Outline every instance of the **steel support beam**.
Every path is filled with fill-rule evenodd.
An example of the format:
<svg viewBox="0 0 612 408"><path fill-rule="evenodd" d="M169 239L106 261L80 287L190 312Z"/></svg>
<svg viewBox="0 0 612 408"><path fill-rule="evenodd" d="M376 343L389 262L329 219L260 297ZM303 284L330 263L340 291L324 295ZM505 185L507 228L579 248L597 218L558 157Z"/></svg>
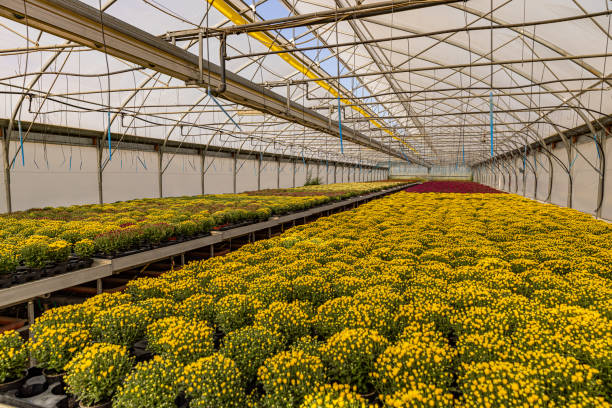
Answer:
<svg viewBox="0 0 612 408"><path fill-rule="evenodd" d="M430 7L461 2L465 0L395 0L364 4L304 14L296 15L235 26L209 29L209 35L214 36L225 34L240 34L270 30L276 30L314 25L321 25L333 23L339 20L343 21L347 21L417 9ZM195 34L194 30L184 30L175 33L175 39L192 39ZM233 5L237 11L242 11L232 3L236 2L227 2Z"/></svg>
<svg viewBox="0 0 612 408"><path fill-rule="evenodd" d="M200 171L201 175L201 194L204 195L205 193L205 173L206 173L205 169L205 165L206 151L203 149L201 149L200 159L201 167Z"/></svg>
<svg viewBox="0 0 612 408"><path fill-rule="evenodd" d="M237 160L238 156L236 152L231 155L233 156L232 171L232 191L235 195L237 192L237 171L238 173L237 164Z"/></svg>
<svg viewBox="0 0 612 408"><path fill-rule="evenodd" d="M11 185L10 169L9 150L9 136L10 132L5 130L4 128L0 128L0 132L2 137L3 149L3 161L4 163L3 170L5 189L5 199L6 211L11 214L12 210Z"/></svg>
<svg viewBox="0 0 612 408"><path fill-rule="evenodd" d="M163 168L162 164L163 160L163 154L162 149L158 147L158 187L159 197L162 198L163 196Z"/></svg>
<svg viewBox="0 0 612 408"><path fill-rule="evenodd" d="M99 204L104 204L103 197L103 179L102 156L102 141L101 136L97 136L99 137L95 137L94 142L96 146L97 168L97 178L98 194L98 198Z"/></svg>
<svg viewBox="0 0 612 408"><path fill-rule="evenodd" d="M257 190L260 191L261 189L261 180L262 162L262 155L260 154L259 156L257 168Z"/></svg>

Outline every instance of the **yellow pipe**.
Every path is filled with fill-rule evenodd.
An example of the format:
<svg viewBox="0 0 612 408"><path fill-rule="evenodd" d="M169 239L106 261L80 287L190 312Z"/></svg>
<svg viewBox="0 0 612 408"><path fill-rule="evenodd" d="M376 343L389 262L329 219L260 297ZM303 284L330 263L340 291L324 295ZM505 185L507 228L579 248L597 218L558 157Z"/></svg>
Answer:
<svg viewBox="0 0 612 408"><path fill-rule="evenodd" d="M237 12L223 0L207 0L212 5L227 18L231 20L236 25L242 25L250 23L244 17ZM279 56L293 67L311 79L319 79L320 77L305 66L297 59L290 54L286 53L280 53ZM249 35L259 41L269 49L273 51L281 51L286 50L272 38L263 32L250 32ZM399 141L418 155L418 153L413 147L402 139L398 137L390 130L384 127L385 126L372 118L370 122L387 133L393 138ZM339 92L322 79L315 82L335 97L339 97ZM361 108L351 104L350 101L344 98L339 99L346 104L367 118L373 116Z"/></svg>

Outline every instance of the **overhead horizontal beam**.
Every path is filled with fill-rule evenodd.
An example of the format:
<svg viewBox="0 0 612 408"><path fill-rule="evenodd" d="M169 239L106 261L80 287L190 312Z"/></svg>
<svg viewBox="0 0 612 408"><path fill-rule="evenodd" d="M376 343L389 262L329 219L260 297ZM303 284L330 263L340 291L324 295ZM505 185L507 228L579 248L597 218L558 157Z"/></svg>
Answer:
<svg viewBox="0 0 612 408"><path fill-rule="evenodd" d="M490 110L483 110L481 111L457 111L436 113L432 114L418 113L414 115L392 115L379 118L382 119L389 120L396 119L409 119L415 117L441 117L452 116L475 115L490 115ZM565 110L572 110L572 107L546 106L539 106L541 107L509 109L494 109L493 114L506 113L529 112L553 112ZM344 121L348 123L360 122L364 122L365 120L358 118L346 118ZM580 110L593 112L605 116L605 114L601 112L592 109L581 107ZM531 123L534 121L526 120L525 123ZM466 126L470 126L469 122Z"/></svg>
<svg viewBox="0 0 612 408"><path fill-rule="evenodd" d="M612 14L612 9L600 12L553 19L540 20L509 24L504 24L469 27L458 27L447 29L415 34L376 38L365 40L326 44L314 46L298 47L280 51L269 50L262 52L258 52L229 56L227 60L246 58L290 52L302 52L326 49L336 49L340 47L348 47L394 41L407 40L426 37L433 37L445 34L464 33L476 31L485 31L514 28L529 27L559 23L605 16ZM165 34L169 38L173 38L180 40L193 39L195 34L188 36L180 35L193 30L185 30L177 32ZM266 21L258 24L268 23L270 21Z"/></svg>
<svg viewBox="0 0 612 408"><path fill-rule="evenodd" d="M106 136L105 132L95 130L40 123L34 123L23 121L21 127L31 127L33 134L29 141L34 142L43 142L53 144L94 147L91 140L97 138L101 135ZM211 156L218 155L228 155L238 152L244 157L251 156L271 160L281 159L286 160L297 160L302 161L303 156L290 153L283 153L245 149L239 149L223 146L210 145L206 154ZM122 150L128 150L155 151L156 146L160 146L163 140L154 138L132 135L124 135L112 132L111 136L112 144L116 143L123 137ZM169 140L164 150L168 152L177 152L181 154L198 155L207 148L207 144ZM330 157L329 162L347 165L354 165L359 163L354 158L340 157ZM304 156L304 160L308 162L324 161L325 159L320 157ZM7 130L10 120L0 118L0 129ZM364 168L373 166L373 162L369 160L363 163ZM10 140L19 141L18 135L14 131ZM17 124L13 122L13 130L17 130Z"/></svg>
<svg viewBox="0 0 612 408"><path fill-rule="evenodd" d="M418 88L413 90L391 91L379 92L369 95L353 96L350 98L356 100L363 99L368 100L384 96L407 95L416 95L432 93L452 92L456 93L460 91L502 91L527 88L542 87L546 85L574 82L583 82L587 79L583 77L567 78L535 82L530 82L526 84L519 84L508 86L477 86L463 87L459 86L455 87L437 88ZM334 98L326 97L313 97L307 92L306 96L308 100L333 100ZM540 91L543 93L548 93L553 94L567 92L575 92L575 90L552 90L548 91ZM604 78L599 79L612 79L612 75L609 75ZM598 78L592 78L588 81L597 81ZM456 95L452 95L445 98L456 98ZM537 94L537 92L526 92L522 93ZM504 95L514 95L511 93L504 92ZM584 88L579 91L585 91ZM412 84L416 87L418 85Z"/></svg>
<svg viewBox="0 0 612 408"><path fill-rule="evenodd" d="M467 1L465 0L395 0L375 3L361 4L356 6L332 9L274 19L227 27L198 29L176 31L167 33L164 37L178 40L195 39L199 33L203 31L205 35L240 34L260 31L275 30L333 23L340 21L346 21L417 9ZM238 13L244 10L236 9Z"/></svg>
<svg viewBox="0 0 612 408"><path fill-rule="evenodd" d="M83 3L75 0L0 0L0 16L35 28L156 71L187 82L198 81L200 77L199 62L197 56L120 20ZM235 74L227 71L227 87L222 97L228 100L337 137L340 135L338 123L297 103L293 102ZM348 127L342 125L342 138L348 141L402 159L406 158L403 153L371 139L367 136ZM204 77L211 80L208 86L217 88L221 83L221 69L217 65L204 61L202 65L206 71Z"/></svg>
<svg viewBox="0 0 612 408"><path fill-rule="evenodd" d="M422 67L415 67L403 69L396 69L385 71L363 72L338 75L327 78L322 78L323 80L342 79L347 79L355 77L360 77L381 76L387 74L394 74L409 73L429 71L438 71L446 69L457 69L494 66L501 65L528 64L561 61L582 60L612 57L612 53L608 52L582 55L562 55L551 57L521 59L505 60L495 60L484 62L479 62L459 64L437 65ZM289 81L270 81L263 84L268 87L286 86ZM299 79L297 80L291 80L291 84L295 85L316 81L312 79ZM585 77L584 80L596 80L605 78L591 77Z"/></svg>

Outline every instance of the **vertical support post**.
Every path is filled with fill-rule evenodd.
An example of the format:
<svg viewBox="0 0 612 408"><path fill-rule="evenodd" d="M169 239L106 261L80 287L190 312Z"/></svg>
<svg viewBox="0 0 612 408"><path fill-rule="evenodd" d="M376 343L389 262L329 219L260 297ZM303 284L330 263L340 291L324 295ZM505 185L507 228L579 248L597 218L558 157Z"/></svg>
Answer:
<svg viewBox="0 0 612 408"><path fill-rule="evenodd" d="M525 165L523 165L523 170L522 181L523 185L522 188L523 191L522 195L525 196L526 196L526 179L527 169ZM523 159L526 160L526 157ZM525 152L525 157L526 155L526 153ZM534 176L535 178L535 173ZM535 155L535 152L534 153ZM534 197L535 199L535 196Z"/></svg>
<svg viewBox="0 0 612 408"><path fill-rule="evenodd" d="M537 167L534 166L534 183L533 190L534 194L533 195L534 199L537 199L538 180L537 175ZM537 161L537 149L534 149L533 152L534 159L534 163L538 162Z"/></svg>
<svg viewBox="0 0 612 408"><path fill-rule="evenodd" d="M258 191L261 190L261 177L262 159L262 154L260 153L258 162L257 173L257 189Z"/></svg>
<svg viewBox="0 0 612 408"><path fill-rule="evenodd" d="M9 152L9 140L10 130L4 131L4 129L0 128L0 131L4 137L2 137L3 144L4 172L5 193L6 207L7 212L10 213L12 212L11 183L10 173Z"/></svg>
<svg viewBox="0 0 612 408"><path fill-rule="evenodd" d="M605 164L601 157L599 159L599 166L598 183L597 196L596 209L595 214L596 218L601 218L601 211L603 206L603 202L605 181L605 170L606 172ZM601 129L601 145L602 149L600 153L602 155L606 155L606 146L608 137L605 129Z"/></svg>
<svg viewBox="0 0 612 408"><path fill-rule="evenodd" d="M203 150L202 148L200 157L201 169L201 194L204 195L205 193L205 153L206 155L204 148Z"/></svg>
<svg viewBox="0 0 612 408"><path fill-rule="evenodd" d="M162 150L159 145L155 145L157 146L155 147L158 152L158 183L159 197L162 198L163 196L163 171L162 167L163 155Z"/></svg>
<svg viewBox="0 0 612 408"><path fill-rule="evenodd" d="M103 285L102 278L101 280L100 278L96 280L96 292L97 294L101 294L103 291Z"/></svg>
<svg viewBox="0 0 612 408"><path fill-rule="evenodd" d="M211 244L209 248L210 257L212 257L210 258L214 257L214 244Z"/></svg>
<svg viewBox="0 0 612 408"><path fill-rule="evenodd" d="M570 139L570 144L567 148L568 162L569 169L568 176L569 180L568 181L567 206L568 208L572 208L572 195L573 195L572 191L573 175L572 177L573 169L573 165L572 167L573 161L572 159L574 147L573 149L573 144Z"/></svg>
<svg viewBox="0 0 612 408"><path fill-rule="evenodd" d="M307 161L305 161L305 169L306 179L307 179L311 178L309 172L309 162Z"/></svg>
<svg viewBox="0 0 612 408"><path fill-rule="evenodd" d="M325 184L329 184L329 165L327 159L326 161L326 177Z"/></svg>
<svg viewBox="0 0 612 408"><path fill-rule="evenodd" d="M290 111L290 104L291 96L290 87L291 81L289 81L287 82L286 91L286 111L288 115Z"/></svg>
<svg viewBox="0 0 612 408"><path fill-rule="evenodd" d="M336 163L333 164L334 170L333 176L334 182L335 183L337 183L337 167Z"/></svg>
<svg viewBox="0 0 612 408"><path fill-rule="evenodd" d="M29 328L31 329L34 324L35 320L34 304L32 299L29 299L27 305L27 311ZM29 330L29 337L32 338L32 330Z"/></svg>
<svg viewBox="0 0 612 408"><path fill-rule="evenodd" d="M317 168L316 170L317 178L320 182L320 172L321 162L319 162L321 161L317 162Z"/></svg>
<svg viewBox="0 0 612 408"><path fill-rule="evenodd" d="M93 140L96 146L97 160L97 174L98 194L98 198L99 204L103 204L103 180L102 157L102 137L98 137Z"/></svg>
<svg viewBox="0 0 612 408"><path fill-rule="evenodd" d="M203 37L201 29L198 33L198 48L199 56L198 60L199 76L199 81L202 85L203 81Z"/></svg>
<svg viewBox="0 0 612 408"><path fill-rule="evenodd" d="M296 186L296 182L295 180L296 176L296 162L293 158L292 161L292 187L295 188Z"/></svg>
<svg viewBox="0 0 612 408"><path fill-rule="evenodd" d="M277 158L277 176L276 185L277 189L280 188L280 158Z"/></svg>
<svg viewBox="0 0 612 408"><path fill-rule="evenodd" d="M233 190L232 190L235 195L237 191L237 155L236 153L232 153L233 159L232 182Z"/></svg>
<svg viewBox="0 0 612 408"><path fill-rule="evenodd" d="M181 253L181 265L184 266L185 264L185 253Z"/></svg>

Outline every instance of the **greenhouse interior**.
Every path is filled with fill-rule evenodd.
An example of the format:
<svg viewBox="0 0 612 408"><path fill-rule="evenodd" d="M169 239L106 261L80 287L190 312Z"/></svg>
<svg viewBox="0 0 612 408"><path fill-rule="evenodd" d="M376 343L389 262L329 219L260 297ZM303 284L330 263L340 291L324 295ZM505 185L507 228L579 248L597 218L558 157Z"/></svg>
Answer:
<svg viewBox="0 0 612 408"><path fill-rule="evenodd" d="M612 0L0 0L0 401L1 408L612 408Z"/></svg>

